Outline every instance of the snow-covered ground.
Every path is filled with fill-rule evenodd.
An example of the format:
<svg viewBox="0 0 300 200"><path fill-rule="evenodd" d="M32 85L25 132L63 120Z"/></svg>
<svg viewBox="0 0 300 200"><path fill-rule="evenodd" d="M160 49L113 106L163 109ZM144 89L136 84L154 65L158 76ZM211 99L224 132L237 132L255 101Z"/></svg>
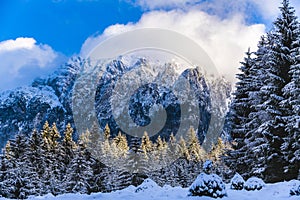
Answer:
<svg viewBox="0 0 300 200"><path fill-rule="evenodd" d="M199 199L207 200L211 200L214 198L206 197L196 197L188 196L188 188L174 187L167 186L159 187L156 183L149 179L147 179L143 184L137 187L131 186L127 188L122 190L109 193L97 193L89 195L81 194L66 194L62 195L54 196L50 194L44 196L38 197L34 197L28 198L36 200L40 199L44 200L45 199L53 200L51 199L72 200L82 199L89 200L95 199L114 200L155 200L167 200L190 199L194 200ZM300 196L290 196L289 193L290 190L297 181L293 180L293 181L277 183L273 184L267 184L262 190L258 191L250 191L242 190L238 191L230 189L230 185L226 183L227 197L221 198L224 200L287 200L299 200ZM4 198L0 198L1 200Z"/></svg>

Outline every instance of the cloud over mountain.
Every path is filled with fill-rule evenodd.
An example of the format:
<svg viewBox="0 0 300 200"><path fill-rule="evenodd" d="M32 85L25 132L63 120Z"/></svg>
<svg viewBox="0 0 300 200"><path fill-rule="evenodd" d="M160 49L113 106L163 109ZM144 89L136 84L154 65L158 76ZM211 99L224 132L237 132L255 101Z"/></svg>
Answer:
<svg viewBox="0 0 300 200"><path fill-rule="evenodd" d="M239 62L243 60L244 53L250 46L252 50L256 50L256 45L261 35L264 34L265 28L264 24L259 24L247 25L242 15L237 15L223 19L215 15L211 15L196 8L191 8L185 11L181 10L173 10L167 11L163 10L157 11L151 11L144 14L137 23L119 24L113 25L106 28L102 35L94 36L88 38L83 45L81 51L81 55L85 56L100 42L107 38L120 33L138 28L143 28L147 27L168 29L176 31L189 37L198 43L208 54L214 62L220 73L224 75L230 80L234 80L234 75L238 70Z"/></svg>
<svg viewBox="0 0 300 200"><path fill-rule="evenodd" d="M43 44L38 44L34 38L19 37L14 40L7 40L0 42L0 80L1 78L0 87L0 91L6 89L11 89L15 87L21 86L25 84L29 84L35 77L48 74L51 71L63 60L65 59L64 56L54 51L49 45Z"/></svg>

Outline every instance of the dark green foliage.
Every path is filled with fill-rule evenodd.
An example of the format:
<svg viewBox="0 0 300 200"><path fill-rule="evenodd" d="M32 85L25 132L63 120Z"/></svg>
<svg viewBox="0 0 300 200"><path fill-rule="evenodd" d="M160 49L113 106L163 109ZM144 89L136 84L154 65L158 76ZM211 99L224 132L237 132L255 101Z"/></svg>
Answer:
<svg viewBox="0 0 300 200"><path fill-rule="evenodd" d="M238 76L239 81L237 82L235 95L231 106L230 117L231 133L233 141L233 150L228 151L227 163L231 169L239 173L247 178L254 175L264 179L267 182L275 182L285 180L296 179L299 175L299 163L300 159L299 140L299 98L300 94L299 89L300 77L299 67L300 33L299 24L294 10L289 4L289 0L283 0L282 5L280 8L281 13L274 23L274 27L259 43L257 52L254 52L255 57L251 58L251 53L248 52L244 62L242 63L241 72Z"/></svg>

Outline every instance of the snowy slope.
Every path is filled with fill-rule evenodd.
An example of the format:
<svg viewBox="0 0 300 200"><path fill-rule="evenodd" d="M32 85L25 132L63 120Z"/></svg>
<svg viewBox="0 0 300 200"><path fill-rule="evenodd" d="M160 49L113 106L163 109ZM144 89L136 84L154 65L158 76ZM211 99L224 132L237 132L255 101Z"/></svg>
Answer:
<svg viewBox="0 0 300 200"><path fill-rule="evenodd" d="M49 194L45 196L37 197L32 197L28 199L48 199L50 200L55 199L70 200L83 199L90 200L94 199L117 200L125 199L127 200L131 200L135 199L140 200L165 200L170 199L174 200L185 199L193 199L191 200L202 199L204 200L209 199L215 199L208 197L197 197L187 196L188 192L188 188L174 187L167 186L161 187L151 180L147 179L144 183L137 187L131 186L127 188L122 190L109 193L97 193L89 195L83 194L69 194L59 195L55 197L53 195ZM289 192L292 187L297 181L293 180L291 181L272 184L267 184L262 190L258 191L252 191L240 190L238 191L229 189L231 185L227 184L226 187L228 196L221 199L228 200L287 200L299 200L300 198L299 196L290 196ZM0 198L1 200L5 198Z"/></svg>

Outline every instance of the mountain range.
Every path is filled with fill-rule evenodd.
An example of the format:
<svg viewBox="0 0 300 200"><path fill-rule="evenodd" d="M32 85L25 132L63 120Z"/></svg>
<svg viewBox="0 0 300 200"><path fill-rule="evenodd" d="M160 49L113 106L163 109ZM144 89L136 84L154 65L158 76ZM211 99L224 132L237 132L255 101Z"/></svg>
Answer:
<svg viewBox="0 0 300 200"><path fill-rule="evenodd" d="M19 133L30 135L33 129L40 130L45 122L55 123L62 134L67 123L71 123L75 130L75 140L84 129L75 127L72 107L84 107L73 99L74 88L80 79L85 68L104 69L96 84L94 104L97 119L102 130L107 123L110 127L112 136L117 135L119 131L126 134L128 138L138 135L133 130L145 130L136 128L151 125L149 132L153 129L153 125L158 124L158 129L149 134L154 141L159 135L167 140L170 134L185 131L188 127L181 124L195 124L199 140L202 144L210 125L213 129L224 125L222 120L211 119L215 116L224 117L227 111L227 103L230 97L231 84L223 78L217 77L206 79L202 69L198 67L183 67L178 64L170 62L153 62L144 58L131 58L130 63L123 58L102 62L92 67L88 60L77 57L65 64L52 74L47 77L35 79L31 85L18 88L0 93L0 147L4 146L7 140L12 138ZM162 122L160 116L165 118L165 123L159 126Z"/></svg>

